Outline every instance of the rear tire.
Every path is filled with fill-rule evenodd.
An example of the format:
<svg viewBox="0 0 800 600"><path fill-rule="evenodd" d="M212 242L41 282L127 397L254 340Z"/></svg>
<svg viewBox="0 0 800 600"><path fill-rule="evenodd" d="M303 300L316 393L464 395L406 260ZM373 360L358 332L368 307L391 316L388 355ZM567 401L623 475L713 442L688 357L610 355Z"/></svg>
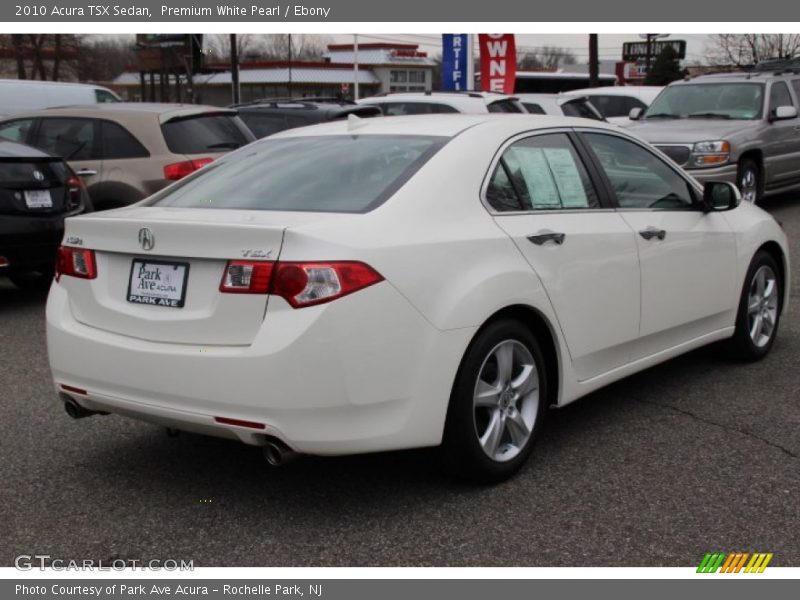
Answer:
<svg viewBox="0 0 800 600"><path fill-rule="evenodd" d="M780 271L772 255L762 250L755 255L748 269L740 298L734 336L729 342L729 349L733 358L745 361L757 361L767 355L773 344L778 331L783 295L782 283L779 275Z"/></svg>
<svg viewBox="0 0 800 600"><path fill-rule="evenodd" d="M464 356L453 387L445 427L442 449L446 470L459 477L477 483L489 483L502 481L514 475L529 457L542 426L548 405L548 383L543 352L534 335L520 322L508 319L494 321L478 333Z"/></svg>
<svg viewBox="0 0 800 600"><path fill-rule="evenodd" d="M8 277L14 285L23 290L28 291L45 291L49 290L51 284L54 276L54 270L51 268L43 268L43 269L27 271L15 271L8 273Z"/></svg>

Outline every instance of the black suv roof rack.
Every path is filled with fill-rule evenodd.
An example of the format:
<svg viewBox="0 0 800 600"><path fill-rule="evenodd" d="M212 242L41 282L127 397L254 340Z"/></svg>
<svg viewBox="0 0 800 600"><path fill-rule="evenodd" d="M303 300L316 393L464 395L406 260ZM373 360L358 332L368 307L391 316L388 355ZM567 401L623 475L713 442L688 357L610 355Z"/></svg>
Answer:
<svg viewBox="0 0 800 600"><path fill-rule="evenodd" d="M763 60L754 65L753 70L759 72L771 71L776 75L785 74L795 74L800 73L800 57L777 57Z"/></svg>

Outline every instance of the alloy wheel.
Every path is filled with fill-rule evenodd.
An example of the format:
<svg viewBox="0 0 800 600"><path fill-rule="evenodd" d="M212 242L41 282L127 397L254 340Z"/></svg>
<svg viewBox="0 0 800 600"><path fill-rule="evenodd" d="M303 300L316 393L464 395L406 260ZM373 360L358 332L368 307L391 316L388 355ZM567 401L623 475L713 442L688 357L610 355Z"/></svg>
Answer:
<svg viewBox="0 0 800 600"><path fill-rule="evenodd" d="M752 278L748 298L748 329L751 340L756 347L762 348L769 343L774 333L778 315L778 289L777 278L772 268L766 265L761 265Z"/></svg>

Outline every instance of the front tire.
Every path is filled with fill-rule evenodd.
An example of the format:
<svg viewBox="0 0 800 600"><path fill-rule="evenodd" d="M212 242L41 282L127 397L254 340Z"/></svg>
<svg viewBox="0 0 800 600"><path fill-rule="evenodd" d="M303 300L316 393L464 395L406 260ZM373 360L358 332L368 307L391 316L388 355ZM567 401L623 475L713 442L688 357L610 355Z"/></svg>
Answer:
<svg viewBox="0 0 800 600"><path fill-rule="evenodd" d="M477 335L464 356L453 387L444 433L443 450L446 467L451 473L474 482L487 483L505 480L517 472L529 456L542 425L548 404L548 384L544 356L536 338L521 322L505 319L490 324Z"/></svg>
<svg viewBox="0 0 800 600"><path fill-rule="evenodd" d="M741 192L743 201L749 202L753 204L760 202L763 196L763 181L761 169L756 161L750 158L746 158L740 161L737 171L737 184Z"/></svg>
<svg viewBox="0 0 800 600"><path fill-rule="evenodd" d="M756 361L766 356L773 344L777 334L781 311L783 290L779 275L780 271L773 257L765 251L759 251L754 257L748 269L740 299L734 336L730 342L730 349L734 358L747 361Z"/></svg>

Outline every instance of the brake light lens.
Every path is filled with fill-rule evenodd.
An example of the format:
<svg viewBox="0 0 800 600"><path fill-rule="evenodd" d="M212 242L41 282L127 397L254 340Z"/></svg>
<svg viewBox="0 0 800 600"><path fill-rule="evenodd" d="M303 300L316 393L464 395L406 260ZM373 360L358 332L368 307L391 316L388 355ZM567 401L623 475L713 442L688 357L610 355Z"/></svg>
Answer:
<svg viewBox="0 0 800 600"><path fill-rule="evenodd" d="M213 162L214 158L206 158L194 159L166 165L163 169L165 178L172 181L178 180L198 170L209 163Z"/></svg>
<svg viewBox="0 0 800 600"><path fill-rule="evenodd" d="M56 279L57 281L64 275L85 279L95 279L97 275L96 261L94 251L87 249L61 246L58 250L56 265Z"/></svg>
<svg viewBox="0 0 800 600"><path fill-rule="evenodd" d="M79 177L73 175L66 180L65 184L67 188L68 200L67 210L70 211L77 209L81 206L81 191L84 185L82 181Z"/></svg>
<svg viewBox="0 0 800 600"><path fill-rule="evenodd" d="M352 261L320 262L275 262L234 260L227 263L220 287L222 293L269 294L281 296L294 308L300 308L332 301L382 281L383 277L376 271L364 263Z"/></svg>
<svg viewBox="0 0 800 600"><path fill-rule="evenodd" d="M236 260L228 262L219 288L222 293L266 294L268 291L274 263L265 261L247 261Z"/></svg>
<svg viewBox="0 0 800 600"><path fill-rule="evenodd" d="M271 293L281 296L294 308L299 308L329 302L365 288L383 280L383 277L368 265L360 262L278 262L272 279Z"/></svg>

